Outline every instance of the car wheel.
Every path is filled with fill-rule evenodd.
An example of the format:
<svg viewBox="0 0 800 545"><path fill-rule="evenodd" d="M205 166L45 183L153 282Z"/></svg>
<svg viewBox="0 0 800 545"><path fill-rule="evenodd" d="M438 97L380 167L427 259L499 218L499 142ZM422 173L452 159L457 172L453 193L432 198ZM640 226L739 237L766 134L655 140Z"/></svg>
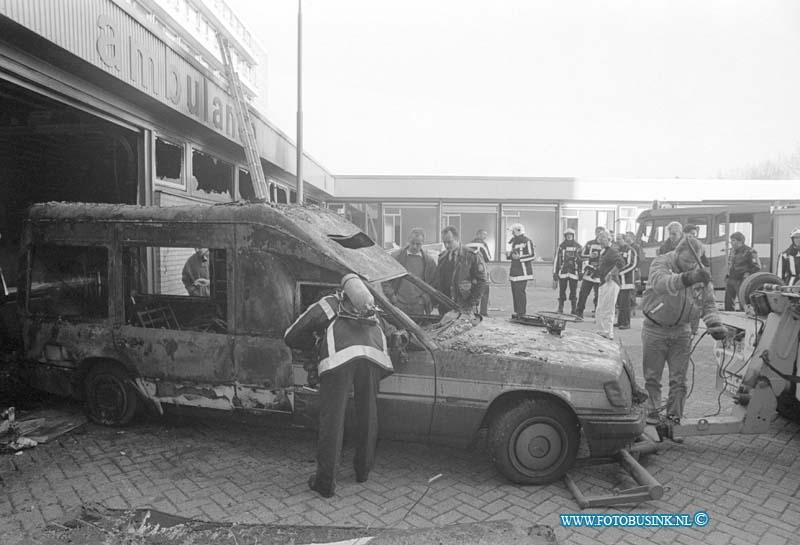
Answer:
<svg viewBox="0 0 800 545"><path fill-rule="evenodd" d="M546 399L528 399L510 408L496 417L490 427L487 440L491 460L501 474L511 481L520 484L546 484L560 479L572 466L576 458L579 444L579 429L577 419L570 409L554 401Z"/></svg>
<svg viewBox="0 0 800 545"><path fill-rule="evenodd" d="M109 426L123 426L131 421L137 409L137 397L128 375L120 366L104 363L94 365L88 374L85 382L86 394L90 417L94 422Z"/></svg>
<svg viewBox="0 0 800 545"><path fill-rule="evenodd" d="M785 283L776 275L766 271L760 271L752 274L745 278L739 288L738 297L741 309L745 310L750 303L750 295L767 284L777 284L782 285Z"/></svg>

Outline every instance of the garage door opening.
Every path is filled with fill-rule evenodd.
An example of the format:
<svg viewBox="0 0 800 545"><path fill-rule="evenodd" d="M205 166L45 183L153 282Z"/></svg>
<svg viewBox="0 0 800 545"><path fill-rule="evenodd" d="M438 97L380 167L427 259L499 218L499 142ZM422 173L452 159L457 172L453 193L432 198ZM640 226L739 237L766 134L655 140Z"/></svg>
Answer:
<svg viewBox="0 0 800 545"><path fill-rule="evenodd" d="M0 80L0 236L0 266L9 285L16 286L17 255L22 223L27 207L34 202L56 201L122 203L133 204L137 203L138 183L137 133L9 82Z"/></svg>

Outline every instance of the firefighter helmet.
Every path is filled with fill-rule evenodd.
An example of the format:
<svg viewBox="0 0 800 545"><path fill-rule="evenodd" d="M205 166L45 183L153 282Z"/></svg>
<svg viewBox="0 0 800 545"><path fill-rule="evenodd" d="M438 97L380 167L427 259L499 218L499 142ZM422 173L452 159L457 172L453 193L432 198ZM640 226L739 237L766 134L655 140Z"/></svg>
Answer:
<svg viewBox="0 0 800 545"><path fill-rule="evenodd" d="M791 233L790 236L790 238L800 237L800 227L796 227Z"/></svg>
<svg viewBox="0 0 800 545"><path fill-rule="evenodd" d="M564 232L564 236L566 237L566 235L573 235L573 240L575 236L575 230L571 228L567 228Z"/></svg>

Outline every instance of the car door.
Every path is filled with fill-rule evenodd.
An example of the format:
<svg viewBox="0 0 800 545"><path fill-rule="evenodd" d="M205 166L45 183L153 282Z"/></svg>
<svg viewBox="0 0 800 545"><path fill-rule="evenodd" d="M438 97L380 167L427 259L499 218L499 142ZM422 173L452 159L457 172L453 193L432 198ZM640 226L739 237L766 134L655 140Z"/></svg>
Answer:
<svg viewBox="0 0 800 545"><path fill-rule="evenodd" d="M379 388L378 405L379 427L381 435L397 437L420 437L429 435L435 398L435 387L436 381L435 362L432 354L412 337L408 346L402 349L390 349L394 372L380 381Z"/></svg>

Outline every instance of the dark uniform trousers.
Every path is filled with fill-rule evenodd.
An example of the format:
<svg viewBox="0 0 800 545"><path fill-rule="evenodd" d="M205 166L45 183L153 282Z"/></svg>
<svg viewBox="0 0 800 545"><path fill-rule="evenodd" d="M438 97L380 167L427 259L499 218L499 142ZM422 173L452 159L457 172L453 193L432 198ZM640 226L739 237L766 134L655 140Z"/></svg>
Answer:
<svg viewBox="0 0 800 545"><path fill-rule="evenodd" d="M521 280L517 281L512 281L511 284L512 297L513 301L514 313L520 315L524 315L526 312L527 303L526 290L527 280Z"/></svg>
<svg viewBox="0 0 800 545"><path fill-rule="evenodd" d="M378 384L385 372L377 365L365 358L359 358L321 374L319 391L320 411L317 451L317 469L314 486L320 490L330 491L334 489L336 472L341 456L346 408L350 384L354 386L355 413L357 430L354 461L356 479L360 482L365 481L374 465L378 426L377 401Z"/></svg>
<svg viewBox="0 0 800 545"><path fill-rule="evenodd" d="M558 297L559 304L563 304L567 297L566 293L568 287L570 295L569 299L573 307L576 305L576 296L578 280L573 278L559 278L559 299Z"/></svg>

